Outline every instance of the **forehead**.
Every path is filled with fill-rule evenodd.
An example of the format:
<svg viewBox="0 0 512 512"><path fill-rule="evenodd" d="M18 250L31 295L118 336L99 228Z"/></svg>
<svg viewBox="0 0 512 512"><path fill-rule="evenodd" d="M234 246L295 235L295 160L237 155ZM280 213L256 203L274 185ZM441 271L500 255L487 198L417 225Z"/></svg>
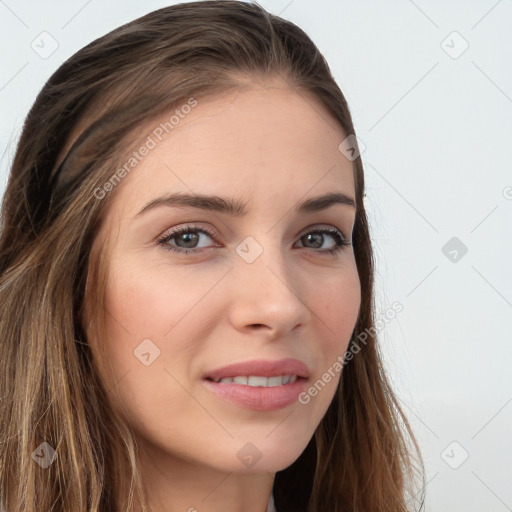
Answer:
<svg viewBox="0 0 512 512"><path fill-rule="evenodd" d="M288 201L301 198L310 191L316 195L335 187L354 197L353 164L340 153L338 146L347 137L339 123L317 98L310 94L292 89L286 82L275 81L270 83L255 83L238 90L205 99L198 98L193 108L176 108L141 127L141 143L133 148L137 162L115 190L109 208L132 215L139 211L141 206L157 194L180 191L189 193L226 195L251 198L248 202L275 199ZM140 155L143 146L151 148Z"/></svg>

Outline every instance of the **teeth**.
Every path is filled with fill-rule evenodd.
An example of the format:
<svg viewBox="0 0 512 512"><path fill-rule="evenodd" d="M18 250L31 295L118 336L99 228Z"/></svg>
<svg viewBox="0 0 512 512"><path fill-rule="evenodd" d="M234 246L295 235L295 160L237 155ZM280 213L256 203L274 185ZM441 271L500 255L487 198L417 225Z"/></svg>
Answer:
<svg viewBox="0 0 512 512"><path fill-rule="evenodd" d="M269 377L267 380L267 386L271 387L275 386L279 386L283 384L286 384L285 379L286 379L286 375L285 377L278 376L274 376L276 377Z"/></svg>
<svg viewBox="0 0 512 512"><path fill-rule="evenodd" d="M268 378L266 377L250 376L249 375L247 384L250 386L257 387L267 387L268 385Z"/></svg>
<svg viewBox="0 0 512 512"><path fill-rule="evenodd" d="M253 387L273 387L295 382L297 378L297 375L287 375L283 376L268 377L258 376L245 376L227 377L215 381L222 383L233 383L252 386Z"/></svg>

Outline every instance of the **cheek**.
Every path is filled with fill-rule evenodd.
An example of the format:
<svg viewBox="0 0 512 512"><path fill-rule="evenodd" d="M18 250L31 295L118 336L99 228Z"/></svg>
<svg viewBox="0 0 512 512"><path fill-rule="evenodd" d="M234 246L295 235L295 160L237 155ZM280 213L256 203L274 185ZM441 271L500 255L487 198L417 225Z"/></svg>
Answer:
<svg viewBox="0 0 512 512"><path fill-rule="evenodd" d="M106 304L112 314L111 319L116 321L120 326L125 328L125 338L128 333L134 343L137 338L152 338L162 340L172 337L171 331L175 330L182 322L187 322L187 316L202 305L200 303L216 281L216 275L202 274L160 264L156 265L149 265L146 261L132 264L117 265L115 273L111 277L107 286Z"/></svg>
<svg viewBox="0 0 512 512"><path fill-rule="evenodd" d="M310 381L310 385L298 401L304 406L310 408L312 418L318 419L324 416L335 394L343 369L343 362L358 316L361 303L360 281L354 261L354 266L341 271L334 277L323 283L323 287L309 288L312 290L307 303L313 313L313 321L316 326L317 339L319 344L317 371Z"/></svg>
<svg viewBox="0 0 512 512"><path fill-rule="evenodd" d="M188 361L201 349L202 338L199 333L204 333L208 322L212 304L212 289L223 275L223 270L205 272L193 272L187 269L172 269L168 266L160 264L156 265L128 260L123 262L113 261L107 284L105 302L107 311L106 320L107 324L105 346L114 368L115 376L119 378L129 372L141 372L149 367L159 370L161 375L165 368L176 368L184 376ZM148 383L156 379L157 371L151 371L140 377Z"/></svg>
<svg viewBox="0 0 512 512"><path fill-rule="evenodd" d="M205 313L202 299L219 278L191 279L189 273L148 266L137 270L132 266L116 264L115 271L110 272L105 295L106 315L106 339L101 341L105 350L98 354L102 379L110 391L113 407L126 416L135 429L141 432L148 432L155 428L178 436L183 426L177 421L169 422L171 407L176 410L187 410L191 405L190 395L179 383L184 383L186 389L189 376L190 362L201 349L202 338L197 334L203 327Z"/></svg>
<svg viewBox="0 0 512 512"><path fill-rule="evenodd" d="M310 283L307 303L312 312L314 320L325 335L322 339L325 345L324 352L332 354L337 351L345 349L356 323L361 303L361 295L360 282L355 262L335 273L331 273L326 279L319 279L316 286Z"/></svg>

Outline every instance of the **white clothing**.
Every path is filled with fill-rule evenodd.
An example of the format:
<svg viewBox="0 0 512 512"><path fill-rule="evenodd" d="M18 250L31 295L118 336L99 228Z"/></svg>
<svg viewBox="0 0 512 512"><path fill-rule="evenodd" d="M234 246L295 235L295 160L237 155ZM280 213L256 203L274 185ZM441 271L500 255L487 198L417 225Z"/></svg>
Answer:
<svg viewBox="0 0 512 512"><path fill-rule="evenodd" d="M275 506L274 502L273 491L272 492L268 503L266 512L277 512Z"/></svg>

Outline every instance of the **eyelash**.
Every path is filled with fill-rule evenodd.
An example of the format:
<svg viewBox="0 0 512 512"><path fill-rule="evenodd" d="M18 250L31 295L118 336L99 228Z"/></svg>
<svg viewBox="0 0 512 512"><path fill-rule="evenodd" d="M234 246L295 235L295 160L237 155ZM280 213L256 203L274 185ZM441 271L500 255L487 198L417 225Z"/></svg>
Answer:
<svg viewBox="0 0 512 512"><path fill-rule="evenodd" d="M162 245L165 250L181 254L197 254L212 248L190 249L177 248L168 244L169 241L181 235L196 232L205 234L214 239L214 234L205 228L189 225L191 226L184 226L176 229L171 232L164 235L158 239L158 245ZM329 228L323 228L315 229L305 233L302 237L313 233L328 234L338 241L335 248L320 251L312 249L313 251L334 256L345 247L351 246L351 243L346 239L341 231L333 227Z"/></svg>

